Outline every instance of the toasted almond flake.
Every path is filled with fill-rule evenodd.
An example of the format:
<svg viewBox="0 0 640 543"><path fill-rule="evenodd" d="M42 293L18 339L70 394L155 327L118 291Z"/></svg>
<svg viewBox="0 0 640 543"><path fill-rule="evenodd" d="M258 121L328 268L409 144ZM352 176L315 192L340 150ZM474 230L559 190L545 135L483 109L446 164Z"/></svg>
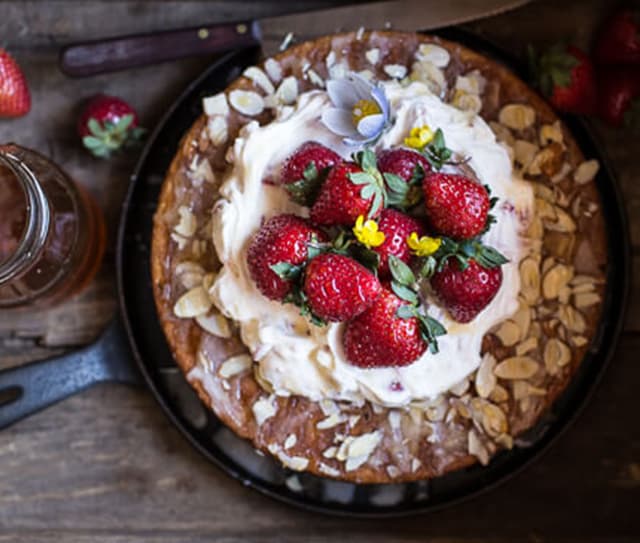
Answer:
<svg viewBox="0 0 640 543"><path fill-rule="evenodd" d="M455 83L454 88L476 96L482 94L486 85L486 79L482 76L478 70L474 70L464 75L458 75Z"/></svg>
<svg viewBox="0 0 640 543"><path fill-rule="evenodd" d="M335 63L336 61L336 55L335 51L331 50L327 56L325 62L327 69L331 68Z"/></svg>
<svg viewBox="0 0 640 543"><path fill-rule="evenodd" d="M520 263L521 292L527 303L532 304L536 303L540 295L540 277L539 266L535 259L531 258L526 258Z"/></svg>
<svg viewBox="0 0 640 543"><path fill-rule="evenodd" d="M314 70L310 68L307 72L308 78L311 83L318 87L323 88L325 87L325 82L323 78Z"/></svg>
<svg viewBox="0 0 640 543"><path fill-rule="evenodd" d="M386 467L386 471L390 478L394 479L396 478L400 475L400 471L398 467L393 465L390 465Z"/></svg>
<svg viewBox="0 0 640 543"><path fill-rule="evenodd" d="M317 467L320 472L329 477L338 478L340 475L340 471L326 464L321 462L320 464L319 462Z"/></svg>
<svg viewBox="0 0 640 543"><path fill-rule="evenodd" d="M570 330L579 334L583 334L586 329L586 322L582 314L570 305L561 305L558 310L558 317L564 326Z"/></svg>
<svg viewBox="0 0 640 543"><path fill-rule="evenodd" d="M545 258L541 267L541 271L543 275L547 273L554 265L555 261L554 257L550 256Z"/></svg>
<svg viewBox="0 0 640 543"><path fill-rule="evenodd" d="M588 343L588 339L586 337L578 335L573 335L572 340L573 344L577 347L581 347L587 344Z"/></svg>
<svg viewBox="0 0 640 543"><path fill-rule="evenodd" d="M554 175L551 178L552 183L557 184L563 181L568 175L572 170L571 166L568 162L564 162L561 167L559 171ZM569 203L562 203L565 207Z"/></svg>
<svg viewBox="0 0 640 543"><path fill-rule="evenodd" d="M428 406L425 411L425 414L428 420L432 422L439 422L443 420L446 414L447 410L447 404L444 402L440 402L439 404Z"/></svg>
<svg viewBox="0 0 640 543"><path fill-rule="evenodd" d="M598 278L588 275L578 274L571 280L570 284L573 286L577 286L585 284L590 284L594 289L596 283L600 283L603 281L596 279Z"/></svg>
<svg viewBox="0 0 640 543"><path fill-rule="evenodd" d="M538 151L538 146L526 140L519 139L514 142L513 148L514 152L514 159L525 171L532 162Z"/></svg>
<svg viewBox="0 0 640 543"><path fill-rule="evenodd" d="M324 450L322 454L324 458L331 459L335 457L338 450L337 446L332 446Z"/></svg>
<svg viewBox="0 0 640 543"><path fill-rule="evenodd" d="M224 144L228 138L228 122L223 116L216 116L208 120L207 127L208 134L212 144L218 146ZM211 172L212 177L213 179L213 172Z"/></svg>
<svg viewBox="0 0 640 543"><path fill-rule="evenodd" d="M444 68L450 63L450 54L445 48L432 44L420 44L416 53L416 58L421 61L427 61L439 68Z"/></svg>
<svg viewBox="0 0 640 543"><path fill-rule="evenodd" d="M494 442L504 448L509 450L513 448L513 438L511 435L507 434L504 434L497 436L494 438Z"/></svg>
<svg viewBox="0 0 640 543"><path fill-rule="evenodd" d="M243 75L252 81L256 85L262 89L266 94L272 94L276 91L273 84L265 72L261 68L254 66L249 66L243 73Z"/></svg>
<svg viewBox="0 0 640 543"><path fill-rule="evenodd" d="M348 456L351 457L368 456L373 452L380 442L382 438L382 433L378 431L367 433L354 437L350 443L348 449Z"/></svg>
<svg viewBox="0 0 640 543"><path fill-rule="evenodd" d="M328 429L342 423L346 420L344 417L337 413L333 413L324 419L320 421L316 424L316 428L320 430Z"/></svg>
<svg viewBox="0 0 640 543"><path fill-rule="evenodd" d="M264 109L264 99L257 92L235 89L229 93L229 103L240 113L247 116L254 116L260 114Z"/></svg>
<svg viewBox="0 0 640 543"><path fill-rule="evenodd" d="M509 398L509 394L506 388L499 384L497 384L489 395L489 399L493 402L498 404L504 402L508 401Z"/></svg>
<svg viewBox="0 0 640 543"><path fill-rule="evenodd" d="M571 295L571 290L569 286L565 285L565 286L561 287L558 292L558 301L563 304L567 304Z"/></svg>
<svg viewBox="0 0 640 543"><path fill-rule="evenodd" d="M589 307L598 303L602 300L599 294L595 292L586 292L574 294L574 303L576 308L582 308Z"/></svg>
<svg viewBox="0 0 640 543"><path fill-rule="evenodd" d="M294 33L292 32L288 32L284 37L282 41L279 46L279 50L282 51L286 50L291 44L293 42L294 38Z"/></svg>
<svg viewBox="0 0 640 543"><path fill-rule="evenodd" d="M557 220L556 207L550 202L545 199L541 198L535 198L535 205L537 216L544 220L546 225L550 220L555 221Z"/></svg>
<svg viewBox="0 0 640 543"><path fill-rule="evenodd" d="M227 339L231 337L231 330L228 321L223 315L216 311L212 311L207 314L195 316L197 324L204 330L214 336Z"/></svg>
<svg viewBox="0 0 640 543"><path fill-rule="evenodd" d="M528 166L526 172L532 175L538 175L543 174L550 177L558 173L563 164L564 150L560 144L556 143L552 143L538 151Z"/></svg>
<svg viewBox="0 0 640 543"><path fill-rule="evenodd" d="M201 285L188 291L179 298L173 308L174 315L179 318L191 318L206 314L210 309L212 304L207 292Z"/></svg>
<svg viewBox="0 0 640 543"><path fill-rule="evenodd" d="M305 470L308 466L309 462L308 458L303 457L299 456L290 456L283 452L279 452L277 455L280 460L286 467L295 471L301 471Z"/></svg>
<svg viewBox="0 0 640 543"><path fill-rule="evenodd" d="M220 93L215 95L203 98L203 107L204 113L208 116L227 116L229 113L229 108L226 97L224 93Z"/></svg>
<svg viewBox="0 0 640 543"><path fill-rule="evenodd" d="M494 121L490 121L489 125L491 129L495 135L498 142L502 142L506 144L511 148L515 143L515 139L511 132L509 128L499 123Z"/></svg>
<svg viewBox="0 0 640 543"><path fill-rule="evenodd" d="M519 380L513 382L513 398L517 401L530 396L541 396L546 395L546 390L536 387L532 385L526 381Z"/></svg>
<svg viewBox="0 0 640 543"><path fill-rule="evenodd" d="M174 231L181 236L188 238L194 235L197 228L197 221L195 216L188 207L183 205L178 208L178 213L180 218L178 224L174 227Z"/></svg>
<svg viewBox="0 0 640 543"><path fill-rule="evenodd" d="M510 320L508 320L503 322L495 332L495 334L500 340L504 346L509 347L515 345L521 337L521 331L517 324Z"/></svg>
<svg viewBox="0 0 640 543"><path fill-rule="evenodd" d="M495 357L489 353L486 353L483 357L480 365L477 371L475 379L475 387L479 396L483 398L487 398L495 388L497 381L496 377L493 372L496 362Z"/></svg>
<svg viewBox="0 0 640 543"><path fill-rule="evenodd" d="M576 184L580 185L585 184L593 180L597 174L599 170L600 166L598 160L588 160L581 163L576 169L574 173L574 180Z"/></svg>
<svg viewBox="0 0 640 543"><path fill-rule="evenodd" d="M390 77L396 79L403 79L407 74L407 67L403 65L399 64L388 64L383 67L383 71Z"/></svg>
<svg viewBox="0 0 640 543"><path fill-rule="evenodd" d="M475 94L471 94L459 89L455 91L453 99L451 103L457 108L463 111L478 113L482 110L482 102L479 96Z"/></svg>
<svg viewBox="0 0 640 543"><path fill-rule="evenodd" d="M298 84L297 79L293 76L289 76L284 79L278 88L275 95L279 103L287 105L294 103L296 101L298 94Z"/></svg>
<svg viewBox="0 0 640 543"><path fill-rule="evenodd" d="M571 352L568 346L560 340L556 338L550 338L545 345L544 354L545 367L562 367L568 364L571 360Z"/></svg>
<svg viewBox="0 0 640 543"><path fill-rule="evenodd" d="M418 458L412 458L411 463L411 471L414 473L421 467L422 463Z"/></svg>
<svg viewBox="0 0 640 543"><path fill-rule="evenodd" d="M539 367L538 362L527 356L516 356L505 359L495 367L494 372L498 378L507 379L527 379L533 376L538 371Z"/></svg>
<svg viewBox="0 0 640 543"><path fill-rule="evenodd" d="M357 41L361 41L364 36L365 31L365 27L364 26L360 26L357 31L355 37Z"/></svg>
<svg viewBox="0 0 640 543"><path fill-rule="evenodd" d="M506 417L503 411L495 405L489 402L484 402L481 408L482 418L482 425L489 436L496 436L508 432L508 425Z"/></svg>
<svg viewBox="0 0 640 543"><path fill-rule="evenodd" d="M173 241L177 244L179 250L183 250L187 245L188 239L174 232L171 232L170 236Z"/></svg>
<svg viewBox="0 0 640 543"><path fill-rule="evenodd" d="M560 264L556 264L549 269L544 275L542 285L543 296L547 299L554 299L558 298L560 292L564 287L568 287L569 282L573 276L573 267Z"/></svg>
<svg viewBox="0 0 640 543"><path fill-rule="evenodd" d="M367 461L368 457L360 456L356 457L347 457L345 464L345 471L352 471L358 468L362 465Z"/></svg>
<svg viewBox="0 0 640 543"><path fill-rule="evenodd" d="M380 49L378 48L373 48L366 51L365 56L365 57L370 64L375 65L378 63L380 56Z"/></svg>
<svg viewBox="0 0 640 543"><path fill-rule="evenodd" d="M453 385L449 390L452 394L459 397L462 396L466 393L469 388L470 383L468 379L466 378Z"/></svg>
<svg viewBox="0 0 640 543"><path fill-rule="evenodd" d="M221 377L227 379L251 369L253 362L252 358L247 354L243 354L231 357L224 361L219 368L218 372Z"/></svg>
<svg viewBox="0 0 640 543"><path fill-rule="evenodd" d="M287 450L293 447L297 442L297 436L293 433L288 435L284 442L283 447L286 451Z"/></svg>
<svg viewBox="0 0 640 543"><path fill-rule="evenodd" d="M328 399L324 399L319 402L319 406L325 416L328 416L332 414L341 412L338 406L334 401Z"/></svg>
<svg viewBox="0 0 640 543"><path fill-rule="evenodd" d="M572 233L576 231L576 224L572 217L565 211L559 207L555 206L555 211L556 217L555 221L544 221L545 227L549 230L565 233Z"/></svg>
<svg viewBox="0 0 640 543"><path fill-rule="evenodd" d="M260 398L253 404L252 409L257 425L260 426L267 420L275 415L277 410L274 400L275 399L271 396L267 398Z"/></svg>
<svg viewBox="0 0 640 543"><path fill-rule="evenodd" d="M523 130L533 125L536 117L535 111L532 107L522 104L508 104L501 109L499 113L499 122L504 125L514 130Z"/></svg>
<svg viewBox="0 0 640 543"><path fill-rule="evenodd" d="M563 134L559 119L552 124L544 124L540 127L539 134L540 145L545 146L553 142L559 143L563 144Z"/></svg>
<svg viewBox="0 0 640 543"><path fill-rule="evenodd" d="M401 415L399 411L395 410L390 410L388 416L389 425L393 431L396 431L400 429L401 419Z"/></svg>
<svg viewBox="0 0 640 543"><path fill-rule="evenodd" d="M475 430L470 430L468 434L468 452L479 460L482 465L487 465L489 461L489 455L487 450L482 443Z"/></svg>
<svg viewBox="0 0 640 543"><path fill-rule="evenodd" d="M264 64L264 68L267 74L273 83L278 83L282 78L282 70L279 62L272 58L268 58Z"/></svg>
<svg viewBox="0 0 640 543"><path fill-rule="evenodd" d="M537 349L538 343L538 337L530 337L519 343L516 347L516 355L519 356L525 355L533 350Z"/></svg>
<svg viewBox="0 0 640 543"><path fill-rule="evenodd" d="M442 70L429 61L418 61L413 64L410 79L413 81L421 81L428 85L431 92L438 96L442 96L447 87L446 79Z"/></svg>

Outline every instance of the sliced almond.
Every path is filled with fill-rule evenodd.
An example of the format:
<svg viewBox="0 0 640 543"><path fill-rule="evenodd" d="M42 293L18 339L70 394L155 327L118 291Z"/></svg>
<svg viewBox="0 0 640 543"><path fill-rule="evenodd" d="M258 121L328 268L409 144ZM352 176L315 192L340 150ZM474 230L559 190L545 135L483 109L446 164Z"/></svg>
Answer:
<svg viewBox="0 0 640 543"><path fill-rule="evenodd" d="M594 285L601 282L601 281L592 276L582 274L578 274L571 280L570 284L575 287L579 285L588 284L595 288Z"/></svg>
<svg viewBox="0 0 640 543"><path fill-rule="evenodd" d="M180 218L178 224L174 227L174 231L181 236L188 238L195 234L197 227L197 220L194 214L188 207L183 205L178 208L178 213Z"/></svg>
<svg viewBox="0 0 640 543"><path fill-rule="evenodd" d="M296 434L292 434L294 433L288 435L284 442L283 447L286 451L287 450L291 448L294 447L297 442L297 438Z"/></svg>
<svg viewBox="0 0 640 543"><path fill-rule="evenodd" d="M207 290L201 286L198 286L188 291L179 298L173 308L174 315L179 318L191 318L206 314L211 309L212 303L209 297Z"/></svg>
<svg viewBox="0 0 640 543"><path fill-rule="evenodd" d="M445 48L432 44L420 44L416 53L416 59L423 61L427 61L439 68L444 68L450 63L450 54Z"/></svg>
<svg viewBox="0 0 640 543"><path fill-rule="evenodd" d="M204 113L208 116L227 116L229 113L229 107L227 101L226 95L224 93L220 93L213 96L205 97L203 100L203 107Z"/></svg>
<svg viewBox="0 0 640 543"><path fill-rule="evenodd" d="M496 385L497 381L496 377L493 372L496 362L495 358L490 354L488 353L483 356L482 361L477 371L475 378L475 387L477 392L480 397L485 398L489 397Z"/></svg>
<svg viewBox="0 0 640 543"><path fill-rule="evenodd" d="M307 72L307 74L308 78L311 83L320 88L324 88L325 86L325 82L323 78L314 70L310 68Z"/></svg>
<svg viewBox="0 0 640 543"><path fill-rule="evenodd" d="M207 125L207 129L209 137L212 143L217 146L224 144L228 138L228 123L225 117L220 116L216 116L208 120Z"/></svg>
<svg viewBox="0 0 640 543"><path fill-rule="evenodd" d="M534 157L527 168L527 173L534 175L538 175L543 174L549 177L551 177L559 172L563 164L564 154L564 149L560 144L554 142L541 149Z"/></svg>
<svg viewBox="0 0 640 543"><path fill-rule="evenodd" d="M252 409L257 425L260 426L267 420L272 417L276 414L277 408L275 404L274 398L270 396L271 397L265 398L260 398L253 404Z"/></svg>
<svg viewBox="0 0 640 543"><path fill-rule="evenodd" d="M287 456L284 452L280 452L277 456L284 465L290 469L297 471L303 471L308 467L309 461L307 458L298 456Z"/></svg>
<svg viewBox="0 0 640 543"><path fill-rule="evenodd" d="M259 87L267 94L273 94L275 91L273 84L265 72L261 69L255 66L249 66L242 74L249 79Z"/></svg>
<svg viewBox="0 0 640 543"><path fill-rule="evenodd" d="M496 436L508 432L508 426L507 419L504 412L497 406L489 402L485 402L482 406L481 410L482 414L482 425L489 436Z"/></svg>
<svg viewBox="0 0 640 543"><path fill-rule="evenodd" d="M451 104L462 111L466 111L476 113L476 114L480 112L482 108L482 101L478 95L469 93L460 89L456 89Z"/></svg>
<svg viewBox="0 0 640 543"><path fill-rule="evenodd" d="M378 63L380 56L380 49L378 48L374 48L367 50L365 54L365 57L370 64L375 65Z"/></svg>
<svg viewBox="0 0 640 543"><path fill-rule="evenodd" d="M521 333L520 329L516 323L512 321L508 320L504 321L494 333L500 340L504 346L509 347L515 345L521 337Z"/></svg>
<svg viewBox="0 0 640 543"><path fill-rule="evenodd" d="M551 179L552 183L556 184L560 183L565 179L566 179L568 175L572 170L571 166L568 162L564 162L560 168L557 173L552 176ZM565 201L560 205L566 206L568 205L568 201L565 196Z"/></svg>
<svg viewBox="0 0 640 543"><path fill-rule="evenodd" d="M347 460L345 466L346 471L350 471L356 469L366 462L370 456L377 447L382 439L382 433L378 431L368 433L355 437L353 437L347 446L346 455L347 453Z"/></svg>
<svg viewBox="0 0 640 543"><path fill-rule="evenodd" d="M544 351L544 357L545 367L562 367L568 364L571 360L571 352L568 346L563 342L556 338L551 338L546 343Z"/></svg>
<svg viewBox="0 0 640 543"><path fill-rule="evenodd" d="M576 231L576 224L573 218L565 211L562 208L555 206L555 220L544 221L545 227L549 230L565 233L572 233Z"/></svg>
<svg viewBox="0 0 640 543"><path fill-rule="evenodd" d="M574 304L576 308L584 308L589 307L598 303L602 300L599 294L595 292L586 292L574 294Z"/></svg>
<svg viewBox="0 0 640 543"><path fill-rule="evenodd" d="M227 379L234 376L247 371L252 368L253 362L252 357L247 354L243 354L235 356L229 358L222 363L218 371L219 375L223 378Z"/></svg>
<svg viewBox="0 0 640 543"><path fill-rule="evenodd" d="M482 465L487 465L489 461L489 454L486 448L482 443L476 432L473 429L468 432L468 441L467 445L469 454L473 455L479 460Z"/></svg>
<svg viewBox="0 0 640 543"><path fill-rule="evenodd" d="M532 304L536 303L540 295L540 277L539 266L536 260L532 258L525 258L520 265L521 292L527 303Z"/></svg>
<svg viewBox="0 0 640 543"><path fill-rule="evenodd" d="M580 185L585 184L593 180L597 174L599 170L600 166L598 160L588 160L581 163L576 169L573 177L576 184Z"/></svg>
<svg viewBox="0 0 640 543"><path fill-rule="evenodd" d="M542 285L542 290L544 298L549 299L557 299L561 290L566 287L573 276L573 267L560 264L556 264L549 269L544 275Z"/></svg>
<svg viewBox="0 0 640 543"><path fill-rule="evenodd" d="M465 394L469 387L469 380L465 378L461 381L456 384L457 385L452 386L449 390L454 395L459 397Z"/></svg>
<svg viewBox="0 0 640 543"><path fill-rule="evenodd" d="M565 327L573 332L580 334L584 333L586 329L586 322L584 316L578 311L570 305L561 305L558 309L558 317L560 321Z"/></svg>
<svg viewBox="0 0 640 543"><path fill-rule="evenodd" d="M278 83L282 78L282 69L280 65L274 58L269 58L265 61L264 66L265 70L270 79L275 83Z"/></svg>
<svg viewBox="0 0 640 543"><path fill-rule="evenodd" d="M442 70L429 61L417 61L412 66L412 70L409 78L414 81L423 81L435 95L440 96L443 94L447 86L446 79Z"/></svg>
<svg viewBox="0 0 640 543"><path fill-rule="evenodd" d="M516 355L519 356L525 355L533 350L537 349L538 343L538 337L530 337L520 343L516 347Z"/></svg>
<svg viewBox="0 0 640 543"><path fill-rule="evenodd" d="M321 462L319 462L317 467L320 472L329 477L337 478L341 475L339 470Z"/></svg>
<svg viewBox="0 0 640 543"><path fill-rule="evenodd" d="M253 91L249 91L238 89L234 89L229 94L229 101L232 107L242 114L248 116L252 116L259 115L263 111L265 106L263 97Z"/></svg>
<svg viewBox="0 0 640 543"><path fill-rule="evenodd" d="M336 426L341 423L345 422L346 418L342 415L338 413L333 413L324 419L320 421L316 424L316 428L322 430L331 428Z"/></svg>
<svg viewBox="0 0 640 543"><path fill-rule="evenodd" d="M520 333L519 339L521 340L525 338L529 335L529 330L531 322L531 309L527 303L521 298L519 298L519 306L518 310L511 318L512 321L515 322L519 329Z"/></svg>
<svg viewBox="0 0 640 543"><path fill-rule="evenodd" d="M513 147L515 143L515 139L511 132L509 128L500 123L493 121L489 122L490 127L494 133L498 142L503 142L509 146Z"/></svg>
<svg viewBox="0 0 640 543"><path fill-rule="evenodd" d="M477 69L462 75L458 75L454 87L467 93L478 96L483 93L486 85L486 80Z"/></svg>
<svg viewBox="0 0 640 543"><path fill-rule="evenodd" d="M541 396L546 395L546 390L532 385L526 381L518 380L513 382L513 396L516 401L518 401L526 397L533 396Z"/></svg>
<svg viewBox="0 0 640 543"><path fill-rule="evenodd" d="M523 130L533 125L536 117L535 111L532 107L522 104L508 104L501 109L499 113L499 122L504 125L514 130Z"/></svg>
<svg viewBox="0 0 640 543"><path fill-rule="evenodd" d="M544 147L550 143L556 142L562 144L563 142L563 134L559 119L552 124L544 124L540 127L539 134L540 145Z"/></svg>
<svg viewBox="0 0 640 543"><path fill-rule="evenodd" d="M588 339L584 336L582 336L576 335L572 337L572 341L575 346L577 347L581 347L587 344L588 343Z"/></svg>
<svg viewBox="0 0 640 543"><path fill-rule="evenodd" d="M539 150L538 146L526 140L519 139L515 141L513 146L514 152L514 159L525 171L529 165L533 160Z"/></svg>
<svg viewBox="0 0 640 543"><path fill-rule="evenodd" d="M217 337L224 338L231 338L231 331L229 323L225 317L217 311L214 311L208 314L195 316L195 319L199 326L207 332Z"/></svg>
<svg viewBox="0 0 640 543"><path fill-rule="evenodd" d="M289 76L284 79L276 91L275 95L279 103L287 105L293 104L296 100L298 96L298 83L297 79L293 76Z"/></svg>
<svg viewBox="0 0 640 543"><path fill-rule="evenodd" d="M331 446L323 451L322 455L326 458L331 459L335 457L338 449L336 446Z"/></svg>
<svg viewBox="0 0 640 543"><path fill-rule="evenodd" d="M500 403L508 401L509 397L509 394L506 388L499 384L497 384L492 391L489 396L490 400L495 403Z"/></svg>
<svg viewBox="0 0 640 543"><path fill-rule="evenodd" d="M407 66L400 64L388 64L383 67L383 71L390 77L394 79L403 79L407 74Z"/></svg>
<svg viewBox="0 0 640 543"><path fill-rule="evenodd" d="M512 380L513 379L527 379L536 374L539 368L539 364L533 359L527 356L516 356L505 359L496 366L494 370L495 375L499 378Z"/></svg>

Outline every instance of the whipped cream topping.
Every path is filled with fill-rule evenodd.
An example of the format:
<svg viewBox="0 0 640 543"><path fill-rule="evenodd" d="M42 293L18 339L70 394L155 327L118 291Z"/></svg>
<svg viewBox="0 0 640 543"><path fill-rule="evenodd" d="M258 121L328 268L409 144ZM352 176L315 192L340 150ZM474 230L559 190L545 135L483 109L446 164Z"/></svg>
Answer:
<svg viewBox="0 0 640 543"><path fill-rule="evenodd" d="M404 87L396 82L384 82L384 87L395 115L394 126L376 143L376 150L401 145L412 127L426 125L442 129L448 148L471 158L470 164L483 184L488 184L499 202L492 212L497 220L483 240L504 254L511 261L503 266L503 284L492 302L469 324L456 323L425 291L429 314L443 323L449 333L438 338L440 352L434 355L428 352L408 367L363 369L348 364L342 348L343 322L318 328L301 316L297 307L268 300L260 293L250 277L246 259L250 240L264 220L284 212L307 216L309 210L292 202L283 188L262 182L275 174L286 157L305 141L317 140L347 159L353 150L321 123L321 112L331 104L324 90L303 93L294 107L280 107L274 121L263 127L252 121L242 129L232 148L233 168L221 187L221 199L214 205L212 226L213 242L223 266L211 289L213 302L221 312L239 325L242 340L258 364L257 371L278 395L303 395L315 401L323 399L343 400L359 403L367 400L386 406L401 406L434 398L462 380L479 366L482 337L491 328L517 311L520 285L518 263L526 249L526 242L519 235L534 207L530 185L513 177L510 159L504 147L497 143L493 133L481 117L445 104L422 83L416 82Z"/></svg>

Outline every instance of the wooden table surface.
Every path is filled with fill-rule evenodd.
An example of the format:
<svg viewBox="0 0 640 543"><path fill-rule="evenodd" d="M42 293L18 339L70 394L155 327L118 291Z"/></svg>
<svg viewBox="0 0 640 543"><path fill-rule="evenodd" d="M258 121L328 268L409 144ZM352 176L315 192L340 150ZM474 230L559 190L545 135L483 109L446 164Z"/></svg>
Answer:
<svg viewBox="0 0 640 543"><path fill-rule="evenodd" d="M640 429L637 391L640 384L640 299L632 294L625 330L613 361L599 389L580 419L544 458L510 482L480 498L439 513L400 520L352 521L299 512L263 497L227 477L197 454L168 422L146 389L103 384L0 432L0 542L199 542L203 541L316 542L350 540L354 542L410 541L459 542L556 541L623 542L640 541ZM289 10L297 1L211 1L38 1L0 0L0 41L12 51L25 69L33 94L33 109L25 119L0 122L0 141L13 141L44 151L92 191L105 211L112 241L103 266L94 284L78 298L47 312L0 313L0 369L72 349L91 341L115 312L113 239L120 206L136 154L121 156L109 162L93 160L80 148L73 126L83 99L99 91L123 96L139 110L144 124L151 128L187 83L208 65L212 58L197 58L83 80L66 79L55 64L60 45L73 41L129 32L194 25L196 21L219 21ZM520 10L467 25L519 55L528 41L541 47L565 38L586 47L610 2L606 0L540 0ZM640 134L594 125L619 177L629 212L635 274L640 272ZM316 0L307 5L328 5L330 1Z"/></svg>

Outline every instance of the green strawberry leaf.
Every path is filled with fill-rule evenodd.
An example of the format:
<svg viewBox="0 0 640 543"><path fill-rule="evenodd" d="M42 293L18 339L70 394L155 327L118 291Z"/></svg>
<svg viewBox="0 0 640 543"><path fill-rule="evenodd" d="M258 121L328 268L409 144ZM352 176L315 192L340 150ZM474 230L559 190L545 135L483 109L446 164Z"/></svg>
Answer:
<svg viewBox="0 0 640 543"><path fill-rule="evenodd" d="M365 200L370 198L374 196L375 192L376 194L375 187L372 185L366 185L361 189L360 196Z"/></svg>
<svg viewBox="0 0 640 543"><path fill-rule="evenodd" d="M115 124L115 130L124 134L129 128L133 122L134 118L133 114L128 114L121 117Z"/></svg>
<svg viewBox="0 0 640 543"><path fill-rule="evenodd" d="M383 173L383 177L387 185L390 190L397 193L401 193L405 194L408 189L408 184L400 176L390 173Z"/></svg>
<svg viewBox="0 0 640 543"><path fill-rule="evenodd" d="M323 184L331 168L324 168L319 172L314 162L310 161L304 169L302 178L292 183L283 186L289 193L292 200L301 205L309 207L314 203Z"/></svg>
<svg viewBox="0 0 640 543"><path fill-rule="evenodd" d="M368 185L373 184L374 180L370 174L365 172L357 172L353 173L348 173L348 177L351 182L358 185Z"/></svg>
<svg viewBox="0 0 640 543"><path fill-rule="evenodd" d="M418 318L421 325L421 334L424 340L428 343L430 352L436 355L439 351L438 343L436 338L439 336L445 335L447 332L446 328L438 321L427 315L418 314Z"/></svg>
<svg viewBox="0 0 640 543"><path fill-rule="evenodd" d="M428 278L432 276L435 272L437 268L437 264L438 262L436 258L432 255L428 256L429 257L424 257L420 269L420 276L424 278Z"/></svg>
<svg viewBox="0 0 640 543"><path fill-rule="evenodd" d="M96 137L92 136L84 136L82 140L85 147L89 149L95 149L99 148L103 146L103 141L100 139Z"/></svg>
<svg viewBox="0 0 640 543"><path fill-rule="evenodd" d="M416 310L415 306L407 305L403 304L397 308L396 313L397 318L406 319L412 318L416 316Z"/></svg>
<svg viewBox="0 0 640 543"><path fill-rule="evenodd" d="M418 302L418 298L415 292L410 288L395 281L391 281L391 287L393 291L399 298L412 304L416 306Z"/></svg>
<svg viewBox="0 0 640 543"><path fill-rule="evenodd" d="M281 279L289 281L298 279L302 272L304 266L298 265L294 265L287 262L281 262L274 264L270 265L270 269L276 273Z"/></svg>
<svg viewBox="0 0 640 543"><path fill-rule="evenodd" d="M445 163L452 157L452 151L446 147L443 131L439 128L435 132L433 140L423 149L423 154L428 161L435 170L440 170Z"/></svg>
<svg viewBox="0 0 640 543"><path fill-rule="evenodd" d="M106 132L101 123L94 118L90 118L87 123L87 126L91 134L99 138L102 138L106 136Z"/></svg>
<svg viewBox="0 0 640 543"><path fill-rule="evenodd" d="M380 259L380 255L376 252L358 243L353 243L349 249L349 255L372 272L377 275Z"/></svg>
<svg viewBox="0 0 640 543"><path fill-rule="evenodd" d="M482 266L486 268L493 268L507 263L509 260L497 250L489 246L479 244L474 257L477 262Z"/></svg>
<svg viewBox="0 0 640 543"><path fill-rule="evenodd" d="M389 259L388 262L390 271L394 280L401 285L406 286L411 286L415 284L416 280L415 276L411 269L401 260L394 255L389 255Z"/></svg>

